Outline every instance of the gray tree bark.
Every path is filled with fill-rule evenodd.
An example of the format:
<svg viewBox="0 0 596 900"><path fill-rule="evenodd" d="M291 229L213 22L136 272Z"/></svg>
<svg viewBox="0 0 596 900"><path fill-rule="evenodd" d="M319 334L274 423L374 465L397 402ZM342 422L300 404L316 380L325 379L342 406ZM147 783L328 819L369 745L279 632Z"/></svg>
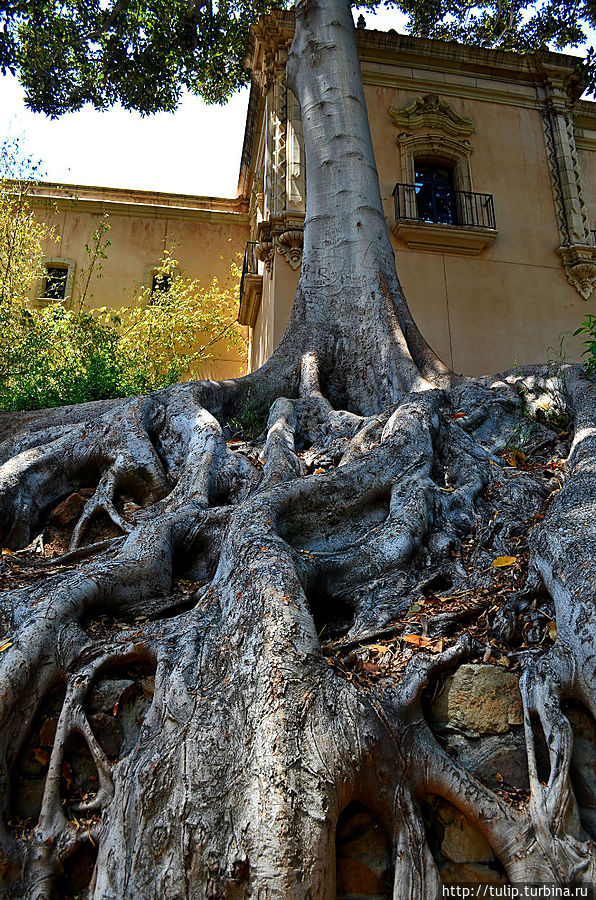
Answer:
<svg viewBox="0 0 596 900"><path fill-rule="evenodd" d="M593 718L596 648L593 590L596 554L596 410L593 387L575 367L529 369L491 378L465 379L450 374L419 335L399 286L381 205L349 8L345 0L306 0L299 5L289 73L303 112L309 187L303 268L290 326L279 348L264 368L239 382L184 384L141 398L3 416L0 477L3 565L0 719L0 866L4 896L37 900L75 896L104 900L178 900L182 898L270 898L325 900L336 897L335 833L342 813L356 801L374 813L390 844L392 882L386 896L419 900L440 896L440 877L424 828L422 810L429 796L451 802L485 836L510 881L596 881L592 827L578 806L570 777L574 733L565 706L574 700ZM531 791L515 806L449 755L432 728L427 706L441 679L469 659L506 663L520 671ZM415 611L441 580L454 599L426 618ZM495 593L498 556L515 557L515 576ZM547 744L548 773L539 766L539 743ZM382 666L374 661L379 647L387 649ZM42 553L39 534L54 542ZM529 641L528 622L540 638Z"/></svg>

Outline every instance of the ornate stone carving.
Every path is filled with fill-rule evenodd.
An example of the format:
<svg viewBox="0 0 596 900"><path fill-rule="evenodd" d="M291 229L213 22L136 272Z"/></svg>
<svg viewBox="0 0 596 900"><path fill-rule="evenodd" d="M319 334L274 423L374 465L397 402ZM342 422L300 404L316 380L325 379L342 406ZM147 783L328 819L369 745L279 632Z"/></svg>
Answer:
<svg viewBox="0 0 596 900"><path fill-rule="evenodd" d="M562 258L568 280L585 300L589 299L596 286L596 247L581 245L574 245L566 247L561 247L558 251Z"/></svg>
<svg viewBox="0 0 596 900"><path fill-rule="evenodd" d="M431 129L438 129L449 135L462 138L471 135L476 127L473 120L459 115L448 101L443 100L435 93L420 97L404 108L392 107L389 112L395 126L408 131L415 131L422 128Z"/></svg>
<svg viewBox="0 0 596 900"><path fill-rule="evenodd" d="M275 250L275 245L272 239L270 237L269 239L261 240L256 247L256 254L258 259L264 264L265 268L270 276L272 275L273 262Z"/></svg>
<svg viewBox="0 0 596 900"><path fill-rule="evenodd" d="M549 77L545 69L542 73L545 96L542 114L543 129L558 228L562 246L558 250L569 282L585 300L589 299L596 286L596 248L593 243L583 191L579 160L576 147L573 114L573 98L568 95L566 86Z"/></svg>
<svg viewBox="0 0 596 900"><path fill-rule="evenodd" d="M590 232L590 227L588 214L583 192L580 165L575 140L575 133L573 115L568 111L565 117L565 122L568 142L577 192L577 197L579 201L580 209L581 222L583 226L582 233L577 236L584 241L589 238Z"/></svg>
<svg viewBox="0 0 596 900"><path fill-rule="evenodd" d="M268 204L272 216L280 215L285 209L287 201L286 186L287 161L286 156L287 128L287 90L284 70L283 76L278 77L271 87L267 98L268 120L268 159L269 163L268 180L269 193Z"/></svg>
<svg viewBox="0 0 596 900"><path fill-rule="evenodd" d="M287 209L293 213L304 213L306 188L305 181L304 146L300 106L293 92L288 87L286 101L287 116L286 153L286 199Z"/></svg>
<svg viewBox="0 0 596 900"><path fill-rule="evenodd" d="M473 149L467 140L460 141L444 135L429 133L423 133L415 135L403 133L398 136L401 153L402 180L409 184L414 184L416 159L422 157L430 157L449 161L453 168L455 185L457 190L472 191L472 184L470 158Z"/></svg>
<svg viewBox="0 0 596 900"><path fill-rule="evenodd" d="M302 257L303 239L303 230L288 230L279 235L277 246L278 251L288 262L292 269L297 270L300 266Z"/></svg>
<svg viewBox="0 0 596 900"><path fill-rule="evenodd" d="M542 111L542 122L550 176L553 194L553 198L559 231L560 239L566 243L568 239L566 218L565 213L565 206L562 195L557 164L557 159L555 149L549 112L546 109Z"/></svg>

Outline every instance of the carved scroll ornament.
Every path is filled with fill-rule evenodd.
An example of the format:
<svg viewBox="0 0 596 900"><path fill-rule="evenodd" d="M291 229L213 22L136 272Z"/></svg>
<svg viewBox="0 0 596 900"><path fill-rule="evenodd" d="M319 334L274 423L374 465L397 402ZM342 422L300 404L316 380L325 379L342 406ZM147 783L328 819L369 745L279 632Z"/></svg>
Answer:
<svg viewBox="0 0 596 900"><path fill-rule="evenodd" d="M278 251L288 262L292 269L297 270L300 266L302 257L303 239L303 230L288 230L279 235L277 246Z"/></svg>
<svg viewBox="0 0 596 900"><path fill-rule="evenodd" d="M256 251L257 258L263 263L269 275L272 275L273 262L275 247L273 242L270 238L268 239L262 240L257 244Z"/></svg>
<svg viewBox="0 0 596 900"><path fill-rule="evenodd" d="M459 115L448 101L443 100L435 93L420 97L404 108L392 107L389 112L395 126L407 131L415 131L422 128L431 129L438 129L449 135L460 138L470 136L475 128L474 120Z"/></svg>
<svg viewBox="0 0 596 900"><path fill-rule="evenodd" d="M596 247L592 247L580 245L561 247L558 251L562 258L568 280L576 289L583 299L588 300L596 286Z"/></svg>

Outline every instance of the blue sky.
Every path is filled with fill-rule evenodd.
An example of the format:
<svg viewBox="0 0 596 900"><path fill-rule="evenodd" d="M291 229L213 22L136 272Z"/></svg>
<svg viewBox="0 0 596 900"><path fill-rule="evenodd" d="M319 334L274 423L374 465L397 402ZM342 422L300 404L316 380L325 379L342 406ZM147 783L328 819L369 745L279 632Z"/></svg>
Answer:
<svg viewBox="0 0 596 900"><path fill-rule="evenodd" d="M176 113L164 113L143 117L117 107L101 112L89 108L51 120L42 114L29 112L24 105L20 86L14 76L0 76L0 140L6 136L22 138L27 152L42 161L46 179L65 183L121 187L214 196L233 197L236 193L248 97L248 88L234 96L225 107L208 106L197 98L186 95ZM403 27L404 17L382 9L377 15L365 11L367 27L383 29Z"/></svg>

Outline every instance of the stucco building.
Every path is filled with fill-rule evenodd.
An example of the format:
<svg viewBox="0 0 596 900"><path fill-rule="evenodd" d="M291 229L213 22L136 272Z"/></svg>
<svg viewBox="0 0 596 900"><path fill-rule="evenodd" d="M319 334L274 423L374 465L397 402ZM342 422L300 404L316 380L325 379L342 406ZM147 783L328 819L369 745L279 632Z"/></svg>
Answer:
<svg viewBox="0 0 596 900"><path fill-rule="evenodd" d="M416 321L433 348L454 370L474 374L544 359L558 347L561 334L577 329L586 312L594 312L596 276L596 103L580 100L582 85L578 58L545 51L527 56L357 28L357 40L382 197L396 258L397 271ZM285 63L293 32L293 18L290 12L274 12L255 25L247 59L253 78L240 180L240 194L250 198L250 239L239 319L251 327L251 367L256 367L269 356L283 334L299 273L306 189L299 108L285 81ZM579 356L578 338L565 341L568 356Z"/></svg>
<svg viewBox="0 0 596 900"><path fill-rule="evenodd" d="M48 297L61 300L68 306L75 305L86 283L90 259L86 246L93 248L93 235L107 215L109 224L105 237L111 243L105 250L105 259L99 258L89 285L87 298L91 306L119 308L130 302L141 287L152 287L155 274L165 251L170 251L179 264L180 274L198 280L206 287L216 278L222 287L230 280L230 263L243 254L248 234L248 203L241 198L235 199L204 197L124 189L43 183L35 187L29 198L39 217L53 225L58 239L47 243L45 261L46 275L35 287L33 302L42 305ZM237 376L246 364L243 355L223 341L212 347L213 358L201 365L201 377L219 379Z"/></svg>
<svg viewBox="0 0 596 900"><path fill-rule="evenodd" d="M357 28L357 41L384 206L395 254L397 270L415 319L430 344L453 369L471 374L499 370L553 356L562 334L573 332L596 303L596 103L581 100L582 84L578 58L546 51L525 56ZM105 211L110 214L110 252L94 289L96 305L120 306L135 284L149 283L164 248L174 245L183 273L209 282L214 275L224 281L232 255L242 250L245 261L239 316L250 332L249 368L254 369L267 359L281 338L290 313L300 269L306 189L299 104L286 84L285 64L293 32L293 13L277 10L254 25L247 60L253 78L236 200L97 188L44 185L37 189L40 214L55 218L61 242L48 252L48 278L55 267L72 275L85 264L85 244ZM222 378L239 372L239 362L224 351L205 374ZM564 347L569 358L579 358L581 339L568 337Z"/></svg>

